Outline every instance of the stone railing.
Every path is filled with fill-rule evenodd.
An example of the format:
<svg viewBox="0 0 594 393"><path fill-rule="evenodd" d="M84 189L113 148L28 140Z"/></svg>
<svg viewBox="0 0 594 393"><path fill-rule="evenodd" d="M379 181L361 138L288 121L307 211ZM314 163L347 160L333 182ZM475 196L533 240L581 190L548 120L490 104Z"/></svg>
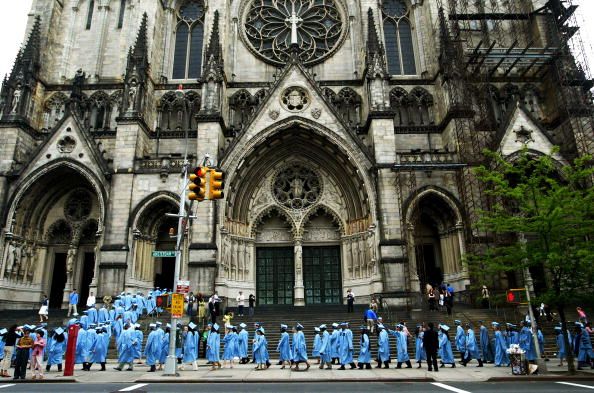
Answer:
<svg viewBox="0 0 594 393"><path fill-rule="evenodd" d="M163 158L153 158L137 159L136 164L136 169L141 171L152 172L164 172L171 173L180 172L183 166L184 162L184 158L161 157ZM192 160L189 161L192 163Z"/></svg>
<svg viewBox="0 0 594 393"><path fill-rule="evenodd" d="M412 152L408 153L402 153L398 154L397 160L398 164L453 164L459 162L458 157L456 153L444 152L417 152L413 153Z"/></svg>

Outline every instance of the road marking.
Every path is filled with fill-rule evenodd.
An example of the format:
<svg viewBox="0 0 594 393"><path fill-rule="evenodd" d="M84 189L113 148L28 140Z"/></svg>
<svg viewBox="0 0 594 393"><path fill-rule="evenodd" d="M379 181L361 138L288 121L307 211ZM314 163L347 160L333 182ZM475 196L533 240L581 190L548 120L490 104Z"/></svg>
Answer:
<svg viewBox="0 0 594 393"><path fill-rule="evenodd" d="M14 386L17 384L8 384L6 385L0 385L0 389Z"/></svg>
<svg viewBox="0 0 594 393"><path fill-rule="evenodd" d="M562 384L577 387L589 389L593 389L594 391L594 386L585 385L573 383L567 382L557 382L555 383Z"/></svg>
<svg viewBox="0 0 594 393"><path fill-rule="evenodd" d="M470 392L460 389L454 387L441 383L431 383L432 385L448 390L458 393L470 393Z"/></svg>
<svg viewBox="0 0 594 393"><path fill-rule="evenodd" d="M146 384L139 384L135 385L119 390L121 392L126 392L135 390L145 386L149 384L144 383Z"/></svg>

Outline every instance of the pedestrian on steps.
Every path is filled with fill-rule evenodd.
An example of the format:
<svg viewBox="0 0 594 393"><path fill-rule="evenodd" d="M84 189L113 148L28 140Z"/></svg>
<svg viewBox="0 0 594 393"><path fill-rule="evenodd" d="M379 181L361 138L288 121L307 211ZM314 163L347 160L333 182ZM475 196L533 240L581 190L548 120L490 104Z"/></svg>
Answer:
<svg viewBox="0 0 594 393"><path fill-rule="evenodd" d="M354 306L355 296L351 289L349 288L347 291L346 297L347 303L347 313L353 313L354 311Z"/></svg>
<svg viewBox="0 0 594 393"><path fill-rule="evenodd" d="M437 364L437 355L439 344L438 333L434 329L434 324L431 322L429 322L426 329L423 333L422 343L426 356L428 367L428 371L433 371L438 372L439 370Z"/></svg>
<svg viewBox="0 0 594 393"><path fill-rule="evenodd" d="M43 294L43 299L42 299L40 308L38 313L40 318L40 323L47 322L49 318L48 319L49 304L49 300L47 296L48 295Z"/></svg>
<svg viewBox="0 0 594 393"><path fill-rule="evenodd" d="M358 360L358 365L357 365L359 369L370 369L372 368L370 363L371 361L370 340L369 335L369 331L366 326L361 326L360 350Z"/></svg>
<svg viewBox="0 0 594 393"><path fill-rule="evenodd" d="M426 353L423 347L424 329L422 325L417 325L415 332L415 359L418 364L418 368L422 368L422 360L427 360Z"/></svg>

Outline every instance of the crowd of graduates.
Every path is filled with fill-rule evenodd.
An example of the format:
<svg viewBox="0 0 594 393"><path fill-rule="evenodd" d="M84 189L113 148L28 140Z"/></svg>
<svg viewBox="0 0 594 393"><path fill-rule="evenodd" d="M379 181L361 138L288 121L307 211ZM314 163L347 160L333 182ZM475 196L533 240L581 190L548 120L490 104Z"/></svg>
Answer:
<svg viewBox="0 0 594 393"><path fill-rule="evenodd" d="M450 327L443 323L434 328L433 324L418 324L412 335L404 322L397 323L392 330L379 316L360 328L360 334L356 338L347 322L326 324L314 327L314 340L309 347L301 323L291 327L281 323L279 330L280 337L276 349L279 367L299 371L307 371L314 360L320 369L331 369L335 364L341 370L348 368L371 369L374 362L376 368L389 368L394 361L397 368L412 368L413 360L420 369L425 361L431 371L447 366L456 367L455 352L460 356L459 364L466 367L474 359L480 368L486 363L493 363L496 367L509 366L508 348L516 344L524 351L527 361L535 361L537 356L532 334L536 334L540 352L544 355L544 335L540 329L533 329L527 321L522 321L519 328L512 324L501 325L496 322L491 323L491 331L481 322L477 332L470 324L455 320L456 329L453 344L450 340ZM69 319L68 326L48 331L45 322L39 326L27 325L0 330L0 353L3 357L0 376L7 377L11 362L15 365L14 379L24 378L26 367L30 364L36 378L43 378L43 361L47 372L55 365L61 371L68 340L68 328L73 325L79 325L76 341L75 364L83 365L81 370L90 371L94 363L100 364L100 371L105 371L108 352L112 338L117 350L118 362L116 371L133 370L134 365L144 361L152 372L162 369L169 354L170 325L153 320L145 332L138 322L144 315L157 316L160 311L155 300L162 291L153 291L146 298L141 294L121 293L112 304L103 304L98 310L94 305L83 312L82 317ZM230 317L225 316L223 328L214 321L199 327L193 322L178 326L175 342L175 355L181 371L189 364L193 370L198 370L198 359L205 358L212 370L253 362L256 370L265 370L272 366L266 331L262 324L255 323L251 335L245 322L233 327ZM581 367L594 367L590 325L576 322L573 331L566 331L568 340ZM555 329L558 357L562 363L568 352L560 328ZM377 345L377 356L372 360L372 345ZM409 343L412 339L414 352L409 355ZM356 339L360 343L356 352Z"/></svg>

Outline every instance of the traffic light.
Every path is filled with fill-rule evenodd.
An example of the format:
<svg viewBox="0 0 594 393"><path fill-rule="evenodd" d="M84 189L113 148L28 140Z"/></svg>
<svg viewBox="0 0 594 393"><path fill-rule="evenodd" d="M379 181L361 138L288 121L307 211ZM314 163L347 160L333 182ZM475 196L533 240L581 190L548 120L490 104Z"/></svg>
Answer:
<svg viewBox="0 0 594 393"><path fill-rule="evenodd" d="M197 167L191 175L190 173L190 183L188 187L190 191L187 196L189 200L203 201L206 196L206 175L208 171L206 167Z"/></svg>
<svg viewBox="0 0 594 393"><path fill-rule="evenodd" d="M222 199L224 196L223 190L224 186L224 173L217 169L210 169L209 186L208 199L211 200L218 199Z"/></svg>

